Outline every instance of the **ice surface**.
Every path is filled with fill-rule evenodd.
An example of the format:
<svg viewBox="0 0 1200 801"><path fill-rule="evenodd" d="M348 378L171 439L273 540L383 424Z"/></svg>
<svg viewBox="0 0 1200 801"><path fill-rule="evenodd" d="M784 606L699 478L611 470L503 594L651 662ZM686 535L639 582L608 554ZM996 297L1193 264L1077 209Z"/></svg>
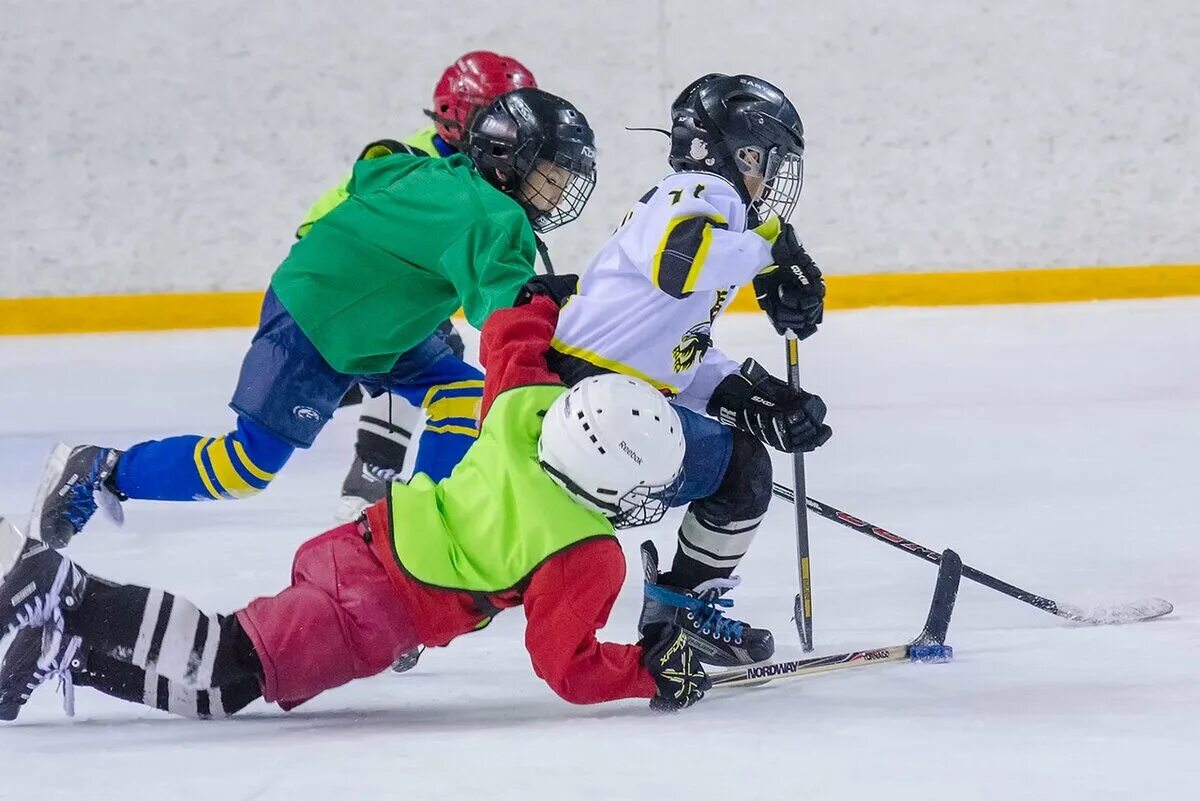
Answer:
<svg viewBox="0 0 1200 801"><path fill-rule="evenodd" d="M508 612L487 630L426 654L416 671L354 683L287 714L258 703L230 722L189 722L78 690L78 717L67 721L51 688L38 690L19 722L0 728L0 799L469 799L768 799L890 798L1019 799L1183 799L1195 797L1193 764L1200 741L1200 644L1197 524L1200 513L1200 300L832 314L818 336L802 345L803 384L826 397L835 437L808 461L809 494L937 549L953 545L966 562L1033 591L1085 608L1158 595L1177 605L1172 617L1125 627L1079 627L964 581L949 638L957 658L948 666L901 665L718 693L680 716L654 716L638 702L575 708L559 700L533 675L521 645L522 615ZM248 331L0 339L0 511L23 523L44 458L56 439L126 445L151 435L224 432L233 419L226 407ZM102 576L171 588L218 612L284 586L294 546L329 526L349 452L355 416L349 409L258 498L213 504L128 504L124 530L99 519L71 548L71 555ZM814 516L811 522L817 655L902 642L921 629L935 572L932 566ZM797 581L790 506L776 501L746 561L735 612L777 632L780 660L802 655L790 616ZM750 354L781 371L784 345L759 318L738 318L720 324L715 339L730 355ZM638 571L633 567L605 635L631 641L639 602ZM677 515L648 531L669 554ZM642 531L623 537L631 567Z"/></svg>

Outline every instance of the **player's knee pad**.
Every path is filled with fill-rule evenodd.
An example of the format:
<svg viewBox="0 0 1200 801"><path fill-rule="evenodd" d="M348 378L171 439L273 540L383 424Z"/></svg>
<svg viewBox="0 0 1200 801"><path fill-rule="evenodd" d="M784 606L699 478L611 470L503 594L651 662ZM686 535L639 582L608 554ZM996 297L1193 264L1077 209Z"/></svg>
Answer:
<svg viewBox="0 0 1200 801"><path fill-rule="evenodd" d="M752 436L739 431L734 433L729 463L716 491L707 498L699 499L691 505L691 509L704 520L716 524L726 524L736 521L758 520L765 514L771 500L773 477L771 458L765 445Z"/></svg>

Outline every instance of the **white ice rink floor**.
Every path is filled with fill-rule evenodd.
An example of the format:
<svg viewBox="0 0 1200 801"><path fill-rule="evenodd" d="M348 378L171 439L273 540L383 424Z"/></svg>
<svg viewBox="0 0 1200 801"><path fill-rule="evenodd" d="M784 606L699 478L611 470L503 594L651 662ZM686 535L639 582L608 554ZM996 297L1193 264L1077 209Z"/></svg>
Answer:
<svg viewBox="0 0 1200 801"><path fill-rule="evenodd" d="M954 546L968 563L1031 590L1082 606L1161 596L1176 603L1175 614L1157 622L1119 627L1081 628L965 581L949 636L957 659L947 666L896 665L710 695L700 706L676 716L655 716L639 701L575 708L559 700L533 675L521 644L523 615L509 611L487 630L425 655L415 672L363 681L329 693L289 714L259 702L231 722L179 720L79 689L77 718L65 719L53 689L41 688L16 724L0 725L0 800L362 799L623 800L997 799L1180 800L1200 798L1194 772L1200 737L1200 299L1092 304L836 313L802 350L804 384L827 399L835 437L808 461L810 495L934 548ZM248 331L0 339L0 512L24 521L44 458L57 439L116 445L174 433L223 433L233 421L227 406ZM217 612L283 587L295 545L329 527L350 454L355 414L348 410L258 498L209 504L128 504L124 530L97 520L69 551L101 576L170 588ZM929 565L839 526L812 518L817 654L891 644L915 635L923 620L935 570ZM776 501L742 569L735 612L776 632L781 658L800 654L790 614L796 583L791 508ZM630 576L604 635L633 641L640 600L636 544L648 533L670 554L678 513L652 529L623 534ZM743 317L722 322L716 341L730 355L750 354L781 371L783 346L761 319ZM777 476L788 479L786 460L776 459Z"/></svg>

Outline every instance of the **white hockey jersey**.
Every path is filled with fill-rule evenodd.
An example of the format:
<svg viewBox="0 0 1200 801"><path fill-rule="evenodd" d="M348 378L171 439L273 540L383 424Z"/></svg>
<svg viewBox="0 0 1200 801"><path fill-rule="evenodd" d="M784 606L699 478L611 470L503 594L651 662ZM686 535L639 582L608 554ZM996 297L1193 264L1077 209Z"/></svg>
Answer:
<svg viewBox="0 0 1200 801"><path fill-rule="evenodd" d="M716 384L738 366L712 346L711 326L738 289L771 263L771 242L780 230L777 217L757 229L747 230L746 206L733 186L720 176L699 172L672 173L641 198L586 268L577 294L562 309L552 345L560 353L583 360L605 370L636 376L675 396L688 407L702 412Z"/></svg>

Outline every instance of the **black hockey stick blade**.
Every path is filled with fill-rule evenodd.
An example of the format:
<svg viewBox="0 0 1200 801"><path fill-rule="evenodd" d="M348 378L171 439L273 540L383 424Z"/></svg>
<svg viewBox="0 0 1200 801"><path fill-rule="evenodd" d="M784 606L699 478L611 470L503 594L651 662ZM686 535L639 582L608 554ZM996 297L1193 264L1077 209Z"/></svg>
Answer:
<svg viewBox="0 0 1200 801"><path fill-rule="evenodd" d="M960 557L955 551L948 549L942 553L933 596L924 629L913 644L944 644L955 605L963 570L963 565Z"/></svg>

